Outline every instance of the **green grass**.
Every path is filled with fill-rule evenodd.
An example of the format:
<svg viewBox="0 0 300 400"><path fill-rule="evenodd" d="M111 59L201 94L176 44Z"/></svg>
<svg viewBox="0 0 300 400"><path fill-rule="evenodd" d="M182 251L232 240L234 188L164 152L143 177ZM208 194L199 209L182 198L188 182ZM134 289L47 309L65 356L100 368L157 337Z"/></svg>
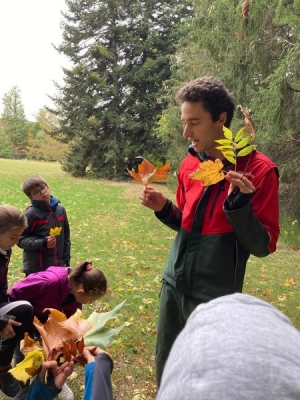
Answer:
<svg viewBox="0 0 300 400"><path fill-rule="evenodd" d="M113 321L116 326L125 323L125 327L114 342L107 349L114 360L113 382L115 399L132 400L155 399L154 358L156 327L161 274L168 255L169 249L175 234L160 223L153 215L152 211L140 205L139 194L143 187L132 180L127 183L120 183L98 180L86 180L73 178L61 171L59 163L44 163L20 160L8 160L0 159L1 193L1 204L8 203L24 210L29 201L20 189L21 182L30 176L39 173L46 179L54 195L59 198L66 207L71 227L72 251L72 265L89 258L95 266L103 270L109 281L109 295L90 306L84 306L83 312L87 317L93 310L105 311L126 300L117 320ZM262 259L250 257L245 282L245 292L261 298L275 305L289 316L296 326L300 328L299 313L299 287L300 277L299 252L288 247L285 234L285 241L280 242L276 253ZM21 251L15 246L10 266L9 285L24 277L21 271ZM76 368L77 378L68 382L75 394L75 400L82 398L83 372L80 367ZM164 183L158 186L165 194L174 199L174 195Z"/></svg>

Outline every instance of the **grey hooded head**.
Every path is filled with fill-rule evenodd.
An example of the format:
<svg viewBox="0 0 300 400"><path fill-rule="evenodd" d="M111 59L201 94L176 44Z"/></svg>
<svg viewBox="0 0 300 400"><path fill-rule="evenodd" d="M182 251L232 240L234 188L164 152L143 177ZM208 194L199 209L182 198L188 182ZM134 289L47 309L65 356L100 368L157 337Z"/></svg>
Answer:
<svg viewBox="0 0 300 400"><path fill-rule="evenodd" d="M269 304L254 297L244 294L235 294L216 299L198 306L189 318L185 327L176 339L165 367L160 388L158 393L157 400L288 400L300 400L300 334L288 318L277 309Z"/></svg>

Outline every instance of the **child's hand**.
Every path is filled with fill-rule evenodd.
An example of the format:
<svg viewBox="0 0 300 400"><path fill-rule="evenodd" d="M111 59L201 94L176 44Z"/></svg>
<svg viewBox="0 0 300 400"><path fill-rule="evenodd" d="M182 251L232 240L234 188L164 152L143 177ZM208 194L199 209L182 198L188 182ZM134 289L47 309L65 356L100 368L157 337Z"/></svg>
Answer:
<svg viewBox="0 0 300 400"><path fill-rule="evenodd" d="M108 354L108 353L101 349L97 347L85 347L82 353L88 364L95 361L95 357L99 354L101 353L105 353Z"/></svg>
<svg viewBox="0 0 300 400"><path fill-rule="evenodd" d="M52 235L54 236L48 236L47 239L47 248L55 248L56 244L56 236Z"/></svg>
<svg viewBox="0 0 300 400"><path fill-rule="evenodd" d="M51 379L53 379L56 387L60 390L64 384L69 376L72 374L74 367L74 363L73 361L64 363L60 368L55 360L51 361L43 362L42 367L38 375L41 382L47 385L46 378L47 370L50 370L52 374Z"/></svg>
<svg viewBox="0 0 300 400"><path fill-rule="evenodd" d="M1 338L4 339L10 339L14 337L15 336L15 332L13 326L19 326L23 325L19 322L12 320L14 319L9 319L7 324L2 330L0 333Z"/></svg>

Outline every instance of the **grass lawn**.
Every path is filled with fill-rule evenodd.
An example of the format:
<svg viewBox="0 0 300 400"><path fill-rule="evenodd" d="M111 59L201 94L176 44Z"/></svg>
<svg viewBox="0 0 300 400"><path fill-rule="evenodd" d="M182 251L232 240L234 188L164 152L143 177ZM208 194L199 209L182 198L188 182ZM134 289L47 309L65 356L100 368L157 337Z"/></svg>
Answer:
<svg viewBox="0 0 300 400"><path fill-rule="evenodd" d="M107 349L114 361L113 383L115 399L134 400L149 400L155 398L154 357L156 326L161 274L175 233L164 226L154 217L152 211L140 205L139 196L142 186L130 179L127 184L98 180L85 180L70 177L62 171L58 163L44 163L21 160L8 160L0 159L1 191L1 204L9 203L23 210L30 203L20 188L21 182L30 176L40 174L46 179L54 195L59 198L66 208L71 228L72 252L71 266L85 260L91 260L95 266L103 270L108 279L110 288L108 295L93 305L84 306L83 312L87 317L94 309L100 312L109 310L122 301L127 300L114 322L115 326L125 323L125 327ZM251 257L248 263L244 291L271 303L287 314L296 326L300 328L299 313L300 307L299 286L300 278L299 251L290 249L285 243L279 242L277 253L262 259ZM21 250L15 246L10 266L9 285L23 278L21 270ZM83 396L83 374L82 367L76 367L77 377L68 383L75 393L75 399L80 400ZM174 195L165 184L157 184L166 195L174 199Z"/></svg>

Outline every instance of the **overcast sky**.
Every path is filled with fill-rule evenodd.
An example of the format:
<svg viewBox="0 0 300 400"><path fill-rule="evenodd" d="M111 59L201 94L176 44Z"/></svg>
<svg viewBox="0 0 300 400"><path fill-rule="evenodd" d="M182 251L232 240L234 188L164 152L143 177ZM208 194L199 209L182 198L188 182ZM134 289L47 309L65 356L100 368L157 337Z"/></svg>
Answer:
<svg viewBox="0 0 300 400"><path fill-rule="evenodd" d="M2 98L14 86L18 86L21 92L21 100L28 120L35 121L34 114L46 105L52 105L46 94L52 95L56 94L53 80L62 83L63 74L61 66L68 67L68 59L57 52L51 44L59 45L62 40L62 31L59 24L62 19L60 10L67 10L64 0L0 0L0 116L3 110Z"/></svg>

